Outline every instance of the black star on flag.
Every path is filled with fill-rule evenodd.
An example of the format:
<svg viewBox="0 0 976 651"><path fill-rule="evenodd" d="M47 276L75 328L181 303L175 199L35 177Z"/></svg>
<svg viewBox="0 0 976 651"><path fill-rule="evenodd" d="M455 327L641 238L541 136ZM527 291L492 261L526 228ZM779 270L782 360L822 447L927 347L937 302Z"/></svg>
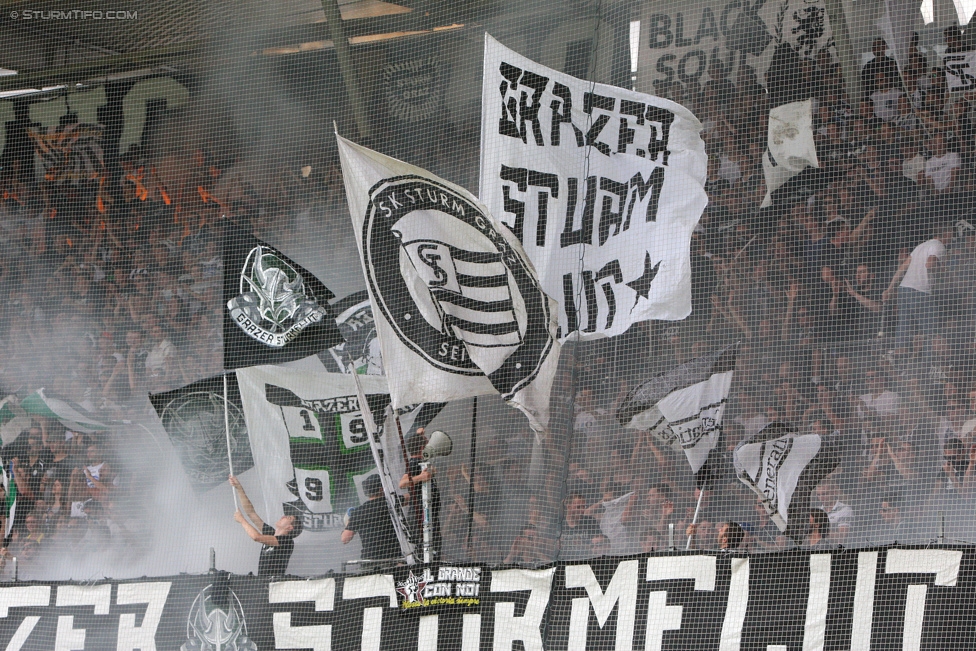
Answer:
<svg viewBox="0 0 976 651"><path fill-rule="evenodd" d="M651 266L651 259L649 253L645 253L645 257L643 274L638 278L625 284L634 290L638 296L635 299L635 307L640 297L647 299L651 285L658 272L661 263L660 261L655 265Z"/></svg>

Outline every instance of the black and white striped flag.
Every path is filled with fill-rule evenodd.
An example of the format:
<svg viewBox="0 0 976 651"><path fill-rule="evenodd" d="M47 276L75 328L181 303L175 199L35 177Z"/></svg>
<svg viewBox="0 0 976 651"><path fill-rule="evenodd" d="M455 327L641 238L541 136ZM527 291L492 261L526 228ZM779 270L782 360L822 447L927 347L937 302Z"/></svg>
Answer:
<svg viewBox="0 0 976 651"><path fill-rule="evenodd" d="M695 359L655 377L633 389L617 410L617 418L622 426L634 429L647 430L658 440L685 455L696 477L704 478L702 470L708 460L709 454L718 443L722 429L722 421L735 367L736 346L732 345L712 354Z"/></svg>
<svg viewBox="0 0 976 651"><path fill-rule="evenodd" d="M840 455L837 443L833 438L812 434L801 435L792 427L782 422L774 422L767 425L759 432L737 445L732 457L738 478L758 496L771 519L782 532L799 544L807 533L811 493L817 485L840 464Z"/></svg>
<svg viewBox="0 0 976 651"><path fill-rule="evenodd" d="M471 251L439 242L425 241L415 241L403 244L418 274L426 281L440 317L443 331L468 344L485 347L518 345L521 341L506 268L497 253Z"/></svg>

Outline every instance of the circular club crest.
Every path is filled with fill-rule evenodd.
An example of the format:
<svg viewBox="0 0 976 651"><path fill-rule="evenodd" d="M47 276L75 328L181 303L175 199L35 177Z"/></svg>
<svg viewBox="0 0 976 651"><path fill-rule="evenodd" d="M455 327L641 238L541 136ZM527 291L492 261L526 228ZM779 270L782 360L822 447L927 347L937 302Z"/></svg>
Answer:
<svg viewBox="0 0 976 651"><path fill-rule="evenodd" d="M225 429L224 396L208 391L196 391L188 394L182 394L167 403L160 414L163 425L178 451L188 475L196 482L202 484L216 484L226 481L228 469L227 441L229 436L232 459L248 449L248 436L244 416L239 407L228 401L227 420L229 431Z"/></svg>
<svg viewBox="0 0 976 651"><path fill-rule="evenodd" d="M367 292L363 291L332 304L333 310L338 314L335 319L337 326L345 341L330 349L328 355L323 355L323 362L330 372L349 373L348 364L351 362L359 372L369 375L383 375L383 365L373 317L371 304Z"/></svg>
<svg viewBox="0 0 976 651"><path fill-rule="evenodd" d="M443 75L439 59L435 56L427 56L389 65L383 70L384 84L389 108L391 113L404 122L417 122L428 119L441 107L443 92Z"/></svg>
<svg viewBox="0 0 976 651"><path fill-rule="evenodd" d="M371 191L362 232L366 274L376 305L403 343L433 366L442 371L471 376L486 374L470 357L469 350L477 348L482 359L493 348L499 363L487 375L494 386L504 395L512 394L534 378L553 345L548 300L521 251L514 250L481 210L466 197L441 183L414 175L390 178L375 184Z"/></svg>

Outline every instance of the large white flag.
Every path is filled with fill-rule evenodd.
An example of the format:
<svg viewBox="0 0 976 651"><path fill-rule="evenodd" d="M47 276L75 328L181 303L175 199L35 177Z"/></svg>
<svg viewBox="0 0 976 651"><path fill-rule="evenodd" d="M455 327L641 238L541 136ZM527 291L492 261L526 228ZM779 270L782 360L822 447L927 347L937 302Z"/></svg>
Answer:
<svg viewBox="0 0 976 651"><path fill-rule="evenodd" d="M690 237L708 201L704 189L707 161L699 120L686 108L671 101L617 87L589 82L550 69L518 54L486 35L483 86L480 194L488 209L515 232L539 273L544 290L559 301L559 322L563 338L574 332L591 337L620 335L636 322L651 319L679 320L691 313Z"/></svg>
<svg viewBox="0 0 976 651"><path fill-rule="evenodd" d="M424 170L357 145L337 136L347 197L374 312L373 316L394 408L425 402L440 402L497 392L526 414L534 430L543 431L548 423L549 394L560 348L556 335L556 304L544 292L535 271L515 236L467 191Z"/></svg>
<svg viewBox="0 0 976 651"><path fill-rule="evenodd" d="M774 191L808 167L820 167L812 127L812 98L801 101L784 104L771 109L768 124L768 145L762 161L767 190L762 207L771 205L771 196Z"/></svg>
<svg viewBox="0 0 976 651"><path fill-rule="evenodd" d="M297 546L337 544L347 509L365 503L367 498L362 489L363 480L377 472L354 379L350 374L312 373L273 366L259 366L236 370L255 468L260 476L264 510L260 513L273 523L284 513L303 518L304 531L296 540ZM390 401L385 377L360 376L373 419L380 419Z"/></svg>

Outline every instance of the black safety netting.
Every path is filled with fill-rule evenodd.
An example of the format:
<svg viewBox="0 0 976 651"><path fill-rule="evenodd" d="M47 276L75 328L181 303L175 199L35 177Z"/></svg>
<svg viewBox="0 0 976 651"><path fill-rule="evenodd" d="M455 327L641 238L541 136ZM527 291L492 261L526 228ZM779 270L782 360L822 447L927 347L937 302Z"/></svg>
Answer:
<svg viewBox="0 0 976 651"><path fill-rule="evenodd" d="M3 471L4 581L91 581L231 571L206 589L251 609L242 575L393 572L403 600L423 564L423 489L429 487L432 562L460 567L559 568L558 589L595 599L565 562L695 549L738 553L718 557L720 590L739 591L737 558L752 558L754 583L764 570L799 619L803 649L824 648L809 640L815 585L856 612L837 636L823 595L827 647L866 649L862 574L874 566L839 551L908 544L949 552L976 540L976 55L968 0L921 3L824 0L290 1L273 4L163 3L73 10L54 2L4 2L0 30L0 425ZM875 643L913 648L918 592L910 585L894 625L875 613ZM341 633L333 624L331 644L380 648L380 634ZM793 549L834 554L823 585L813 556L762 556ZM439 430L452 440L423 472L421 452ZM722 604L714 645L727 650L730 611ZM924 563L897 565L888 550L886 573L937 572ZM32 628L9 621L9 638L29 649ZM337 140L337 136L420 169L401 168ZM655 649L650 616L638 616L639 637ZM601 586L630 570L622 564L598 574ZM279 648L305 648L275 625ZM487 206L499 235L484 226L476 196ZM737 635L756 635L744 605ZM643 608L673 608L641 591ZM272 602L300 601L271 586ZM544 645L573 646L558 632ZM478 647L467 627L457 643ZM404 541L419 564L404 566Z"/></svg>

